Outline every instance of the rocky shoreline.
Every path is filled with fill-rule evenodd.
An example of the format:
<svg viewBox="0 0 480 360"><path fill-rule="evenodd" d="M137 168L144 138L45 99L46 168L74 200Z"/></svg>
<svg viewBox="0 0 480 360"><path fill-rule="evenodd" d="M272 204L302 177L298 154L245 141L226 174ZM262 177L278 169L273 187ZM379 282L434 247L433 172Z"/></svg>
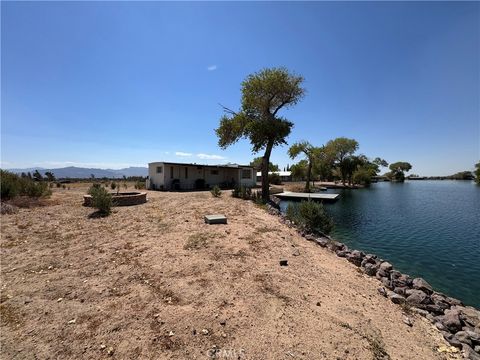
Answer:
<svg viewBox="0 0 480 360"><path fill-rule="evenodd" d="M296 228L299 234L307 240L314 242L323 248L329 249L339 257L345 258L360 269L365 274L377 278L381 284L377 291L382 295L397 304L428 319L442 334L445 339L450 345L462 350L465 359L480 360L480 311L470 306L466 306L459 300L435 291L429 283L421 278L413 278L394 269L392 264L374 255L350 249L344 244L328 237L307 233L285 217L279 210L277 200L272 198L272 203L267 205L268 212L279 217L280 221L290 227ZM407 317L404 322L408 325L412 326Z"/></svg>

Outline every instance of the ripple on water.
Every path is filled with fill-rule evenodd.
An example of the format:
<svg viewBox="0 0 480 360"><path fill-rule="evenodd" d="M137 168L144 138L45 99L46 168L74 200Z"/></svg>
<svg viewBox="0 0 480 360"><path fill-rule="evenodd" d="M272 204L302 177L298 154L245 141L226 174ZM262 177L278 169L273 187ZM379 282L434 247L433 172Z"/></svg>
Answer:
<svg viewBox="0 0 480 360"><path fill-rule="evenodd" d="M422 276L440 291L463 300L466 303L480 308L480 187L468 181L418 181L395 184L385 182L374 184L370 189L352 190L328 190L341 193L340 201L324 206L334 219L336 225L333 236L353 248L373 253L392 262L397 269L413 276ZM287 203L281 203L284 208Z"/></svg>

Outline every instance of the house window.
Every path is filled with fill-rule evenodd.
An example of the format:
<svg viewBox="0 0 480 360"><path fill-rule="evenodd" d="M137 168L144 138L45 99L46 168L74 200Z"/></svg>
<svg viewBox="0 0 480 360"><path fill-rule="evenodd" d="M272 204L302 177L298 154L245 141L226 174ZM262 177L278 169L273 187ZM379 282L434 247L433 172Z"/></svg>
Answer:
<svg viewBox="0 0 480 360"><path fill-rule="evenodd" d="M173 179L174 175L174 168L172 165L170 168L170 178Z"/></svg>
<svg viewBox="0 0 480 360"><path fill-rule="evenodd" d="M219 173L219 171L217 170L211 170L211 175L218 175Z"/></svg>
<svg viewBox="0 0 480 360"><path fill-rule="evenodd" d="M242 169L241 176L242 179L250 179L251 177L251 170L249 169Z"/></svg>
<svg viewBox="0 0 480 360"><path fill-rule="evenodd" d="M156 173L159 174L163 172L163 166L157 166L156 169Z"/></svg>
<svg viewBox="0 0 480 360"><path fill-rule="evenodd" d="M185 179L188 179L188 169L186 166L185 171Z"/></svg>

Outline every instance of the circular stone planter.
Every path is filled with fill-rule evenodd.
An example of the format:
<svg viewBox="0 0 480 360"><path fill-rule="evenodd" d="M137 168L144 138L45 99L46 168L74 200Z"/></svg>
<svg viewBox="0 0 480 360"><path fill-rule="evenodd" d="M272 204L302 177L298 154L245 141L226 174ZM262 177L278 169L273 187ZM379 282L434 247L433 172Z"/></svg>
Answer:
<svg viewBox="0 0 480 360"><path fill-rule="evenodd" d="M148 194L145 192L124 192L122 193L112 193L112 200L114 206L129 206L142 204L147 201L146 195ZM84 195L84 201L83 206L92 206L92 195Z"/></svg>

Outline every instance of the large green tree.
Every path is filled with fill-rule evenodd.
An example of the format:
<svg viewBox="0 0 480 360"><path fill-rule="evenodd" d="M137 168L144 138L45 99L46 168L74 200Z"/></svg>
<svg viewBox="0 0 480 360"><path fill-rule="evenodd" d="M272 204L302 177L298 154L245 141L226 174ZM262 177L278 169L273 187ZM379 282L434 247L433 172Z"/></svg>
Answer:
<svg viewBox="0 0 480 360"><path fill-rule="evenodd" d="M326 147L333 157L334 158L340 174L343 185L345 185L348 175L353 173L355 166L354 162L352 158L354 154L358 148L359 144L356 140L343 137L342 137L331 140L327 143Z"/></svg>
<svg viewBox="0 0 480 360"><path fill-rule="evenodd" d="M391 171L388 175L392 181L401 182L405 181L405 172L407 172L411 170L412 169L412 165L410 163L406 162L396 162L391 164L390 164L389 168Z"/></svg>
<svg viewBox="0 0 480 360"><path fill-rule="evenodd" d="M252 166L255 170L260 171L262 167L263 161L263 157L256 157L250 162L250 166ZM275 172L280 171L278 165L274 164L271 162L269 162L269 167L268 165L269 172Z"/></svg>
<svg viewBox="0 0 480 360"><path fill-rule="evenodd" d="M308 163L305 159L301 159L297 164L294 164L290 166L291 176L293 180L304 180L306 177Z"/></svg>
<svg viewBox="0 0 480 360"><path fill-rule="evenodd" d="M317 158L318 157L319 149L315 147L307 141L300 141L295 143L288 149L288 154L290 158L295 159L298 155L303 154L305 155L305 159L308 163L306 171L306 180L305 191L310 193L310 184L312 176L312 169Z"/></svg>
<svg viewBox="0 0 480 360"><path fill-rule="evenodd" d="M290 133L293 126L292 122L279 115L280 110L288 108L298 103L304 96L306 90L302 87L303 77L291 73L285 68L267 68L248 76L242 83L241 91L242 91L241 107L239 111L233 111L224 107L226 113L220 120L220 126L215 130L219 140L219 147L225 148L235 143L241 138L249 138L254 154L264 149L262 169L262 201L268 201L269 195L268 167L272 150L277 145L286 144L286 138Z"/></svg>

